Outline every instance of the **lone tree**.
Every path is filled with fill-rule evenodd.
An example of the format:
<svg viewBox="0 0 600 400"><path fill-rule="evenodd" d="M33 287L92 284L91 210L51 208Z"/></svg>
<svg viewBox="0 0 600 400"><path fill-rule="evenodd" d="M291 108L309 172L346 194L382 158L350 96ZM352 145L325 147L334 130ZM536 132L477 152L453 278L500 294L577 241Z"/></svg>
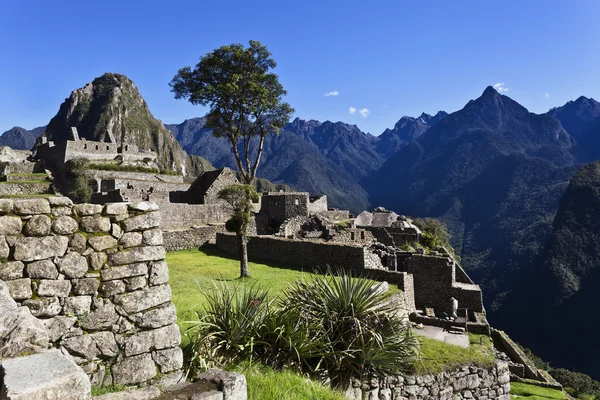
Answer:
<svg viewBox="0 0 600 400"><path fill-rule="evenodd" d="M265 137L270 133L278 134L280 129L288 122L294 109L282 99L287 93L279 82L277 75L269 71L277 66L267 48L258 41L250 41L247 48L240 44L233 44L221 47L203 56L193 70L189 67L181 68L171 82L170 86L177 99L186 98L193 104L206 105L210 107L205 127L212 128L214 137L226 137L230 142L243 183L252 185L262 154ZM259 138L256 150L251 149L251 138Z"/></svg>
<svg viewBox="0 0 600 400"><path fill-rule="evenodd" d="M177 99L186 98L193 104L206 105L210 107L205 127L212 128L214 137L225 137L229 140L243 183L249 186L253 183L263 150L265 137L269 134L278 134L280 129L288 122L294 109L282 99L287 93L279 82L277 75L270 71L277 65L267 48L258 41L250 41L247 48L240 44L233 44L221 47L203 56L194 69L187 67L181 68L169 84ZM250 217L250 208L246 206L255 198L248 188L238 187L229 191L223 190L223 199L235 198L236 205L242 204L239 214L233 205L234 215L229 223L240 239L241 255L241 277L248 276L246 230ZM252 138L259 139L255 150L251 149Z"/></svg>
<svg viewBox="0 0 600 400"><path fill-rule="evenodd" d="M246 184L236 184L225 187L218 193L218 197L226 201L231 206L232 212L232 217L226 222L226 229L231 232L235 232L240 241L241 258L240 261L240 277L245 277L249 276L248 269L247 242L247 232L251 220L252 202L257 201L259 197L253 186Z"/></svg>

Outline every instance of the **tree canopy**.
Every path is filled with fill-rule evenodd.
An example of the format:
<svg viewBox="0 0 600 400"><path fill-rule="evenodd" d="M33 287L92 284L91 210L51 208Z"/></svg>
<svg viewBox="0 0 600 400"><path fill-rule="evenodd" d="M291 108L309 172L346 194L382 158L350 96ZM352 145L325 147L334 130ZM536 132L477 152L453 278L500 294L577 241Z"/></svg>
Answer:
<svg viewBox="0 0 600 400"><path fill-rule="evenodd" d="M193 69L188 66L180 69L170 84L176 99L186 98L193 104L209 106L210 110L207 116L206 127L213 129L213 135L217 137L226 137L231 144L238 168L245 183L249 184L254 180L261 156L265 137L271 133L277 133L288 121L294 109L282 99L287 93L279 82L278 76L272 71L277 65L267 48L258 41L250 41L248 48L239 43L223 46L203 56ZM259 139L255 150L251 149L251 140L254 136ZM240 146L243 150L240 155Z"/></svg>

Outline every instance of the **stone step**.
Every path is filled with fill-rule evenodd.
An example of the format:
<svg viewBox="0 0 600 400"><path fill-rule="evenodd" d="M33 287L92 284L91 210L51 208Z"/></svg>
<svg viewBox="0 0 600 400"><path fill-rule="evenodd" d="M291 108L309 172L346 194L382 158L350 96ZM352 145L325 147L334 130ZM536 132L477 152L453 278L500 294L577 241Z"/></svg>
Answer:
<svg viewBox="0 0 600 400"><path fill-rule="evenodd" d="M453 326L451 327L450 327L448 331L451 333L465 333L466 331L464 327Z"/></svg>

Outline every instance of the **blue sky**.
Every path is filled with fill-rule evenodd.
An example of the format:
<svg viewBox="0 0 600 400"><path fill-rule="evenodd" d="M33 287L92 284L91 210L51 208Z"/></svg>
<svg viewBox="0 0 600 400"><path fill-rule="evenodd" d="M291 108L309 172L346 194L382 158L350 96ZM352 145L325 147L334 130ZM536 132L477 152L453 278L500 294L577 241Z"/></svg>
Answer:
<svg viewBox="0 0 600 400"><path fill-rule="evenodd" d="M600 2L593 0L508 0L372 1L176 1L74 1L0 0L0 133L18 124L28 129L48 123L70 92L105 72L118 72L126 75L136 83L155 117L166 123L175 123L204 114L205 109L174 98L167 85L180 67L196 64L200 56L224 44L258 39L269 48L278 64L276 71L288 93L287 100L296 110L295 116L306 119L341 121L358 125L363 131L378 135L404 115L418 116L421 112L454 111L482 93L486 86L501 83L502 91L534 112L542 112L583 95L600 99L600 63L598 18L600 14Z"/></svg>

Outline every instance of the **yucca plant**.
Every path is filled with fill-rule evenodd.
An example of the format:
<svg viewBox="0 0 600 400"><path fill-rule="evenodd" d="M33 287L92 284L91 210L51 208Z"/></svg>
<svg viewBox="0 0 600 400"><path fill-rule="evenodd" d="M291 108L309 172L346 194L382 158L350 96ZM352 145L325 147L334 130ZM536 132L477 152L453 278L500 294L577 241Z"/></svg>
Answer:
<svg viewBox="0 0 600 400"><path fill-rule="evenodd" d="M370 280L364 277L354 277L344 271L333 275L330 270L325 276L318 276L310 281L297 281L287 291L282 306L285 313L307 325L320 326L320 334L311 338L319 345L313 344L315 350L305 362L315 369L324 368L335 385L343 385L349 382L350 378L362 378L366 376L398 373L411 365L418 353L418 341L411 335L408 327L398 317L395 309L385 300L384 296Z"/></svg>

